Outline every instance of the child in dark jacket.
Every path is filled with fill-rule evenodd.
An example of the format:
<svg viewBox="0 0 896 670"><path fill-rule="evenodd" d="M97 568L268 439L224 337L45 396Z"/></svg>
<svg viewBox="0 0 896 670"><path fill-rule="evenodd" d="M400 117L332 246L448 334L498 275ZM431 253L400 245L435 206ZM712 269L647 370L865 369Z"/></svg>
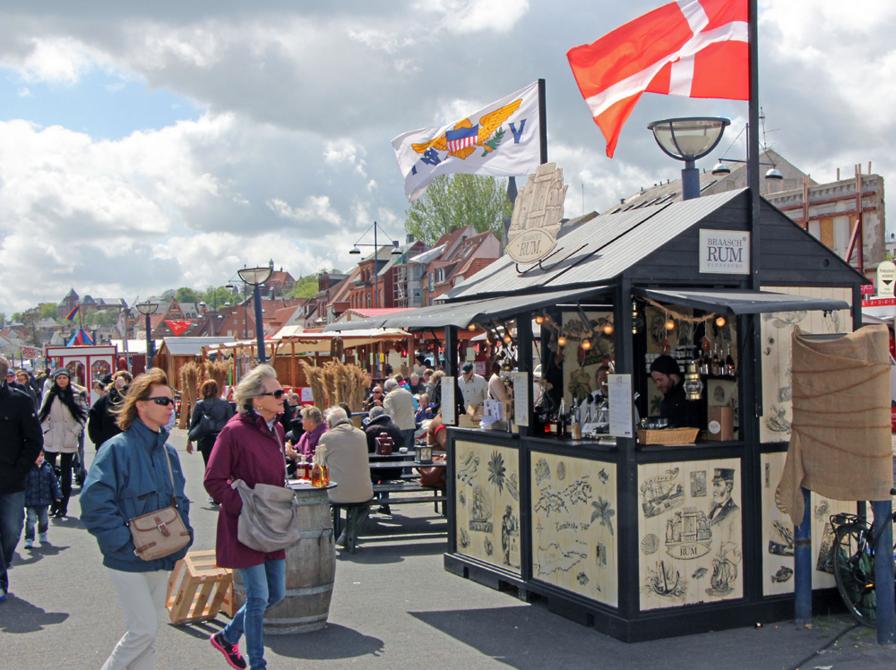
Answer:
<svg viewBox="0 0 896 670"><path fill-rule="evenodd" d="M52 466L44 460L44 455L42 451L27 475L25 497L26 518L25 531L25 549L32 549L34 544L34 527L37 523L41 545L48 545L49 508L52 504L61 502L62 494L59 482Z"/></svg>

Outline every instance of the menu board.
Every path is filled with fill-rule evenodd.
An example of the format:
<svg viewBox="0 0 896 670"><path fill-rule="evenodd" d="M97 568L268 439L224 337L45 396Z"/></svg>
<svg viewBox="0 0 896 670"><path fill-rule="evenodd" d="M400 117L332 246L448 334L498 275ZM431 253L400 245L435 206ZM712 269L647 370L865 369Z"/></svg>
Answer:
<svg viewBox="0 0 896 670"><path fill-rule="evenodd" d="M456 420L455 381L455 377L451 376L443 376L441 380L441 410L442 420L444 425L456 425Z"/></svg>
<svg viewBox="0 0 896 670"><path fill-rule="evenodd" d="M630 374L610 374L608 378L609 404L609 434L616 437L633 437L632 399L632 380Z"/></svg>
<svg viewBox="0 0 896 670"><path fill-rule="evenodd" d="M512 372L514 412L514 420L517 426L529 426L528 420L529 416L528 408L529 402L529 374L526 372Z"/></svg>

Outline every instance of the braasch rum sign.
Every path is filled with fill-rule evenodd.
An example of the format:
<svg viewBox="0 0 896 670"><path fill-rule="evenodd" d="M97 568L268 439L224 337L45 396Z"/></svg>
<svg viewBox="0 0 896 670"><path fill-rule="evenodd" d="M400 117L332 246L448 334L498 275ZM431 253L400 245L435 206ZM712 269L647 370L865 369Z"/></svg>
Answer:
<svg viewBox="0 0 896 670"><path fill-rule="evenodd" d="M701 229L699 235L699 272L713 274L741 274L748 275L750 271L750 233L746 231L740 231Z"/></svg>

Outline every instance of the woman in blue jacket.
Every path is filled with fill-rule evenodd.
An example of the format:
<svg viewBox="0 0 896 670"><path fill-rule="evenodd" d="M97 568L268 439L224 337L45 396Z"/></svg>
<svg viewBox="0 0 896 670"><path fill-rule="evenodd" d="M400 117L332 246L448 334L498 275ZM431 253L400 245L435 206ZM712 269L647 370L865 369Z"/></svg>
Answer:
<svg viewBox="0 0 896 670"><path fill-rule="evenodd" d="M129 519L166 507L174 494L182 519L192 538L193 532L189 524L189 503L184 493L185 482L176 450L166 443L168 435L164 428L174 410L173 392L162 369L152 368L134 380L125 397L118 415L118 423L123 432L106 441L97 453L80 496L82 512L81 520L91 534L95 536L121 605L127 630L101 669L155 668L154 644L164 606L168 576L176 561L185 555L189 546L158 560L145 561L137 556L127 523ZM166 458L171 465L174 481L173 491Z"/></svg>

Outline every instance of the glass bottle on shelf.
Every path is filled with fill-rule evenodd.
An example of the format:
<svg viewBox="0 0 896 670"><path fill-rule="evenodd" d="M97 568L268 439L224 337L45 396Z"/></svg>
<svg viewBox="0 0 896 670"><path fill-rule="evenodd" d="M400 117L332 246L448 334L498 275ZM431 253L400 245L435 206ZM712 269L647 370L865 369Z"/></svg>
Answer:
<svg viewBox="0 0 896 670"><path fill-rule="evenodd" d="M710 374L716 377L722 375L722 362L718 346L714 343L712 351L712 357L710 365Z"/></svg>
<svg viewBox="0 0 896 670"><path fill-rule="evenodd" d="M725 360L726 376L733 378L736 376L736 366L735 362L731 353L731 349L730 345L726 345L726 352Z"/></svg>

